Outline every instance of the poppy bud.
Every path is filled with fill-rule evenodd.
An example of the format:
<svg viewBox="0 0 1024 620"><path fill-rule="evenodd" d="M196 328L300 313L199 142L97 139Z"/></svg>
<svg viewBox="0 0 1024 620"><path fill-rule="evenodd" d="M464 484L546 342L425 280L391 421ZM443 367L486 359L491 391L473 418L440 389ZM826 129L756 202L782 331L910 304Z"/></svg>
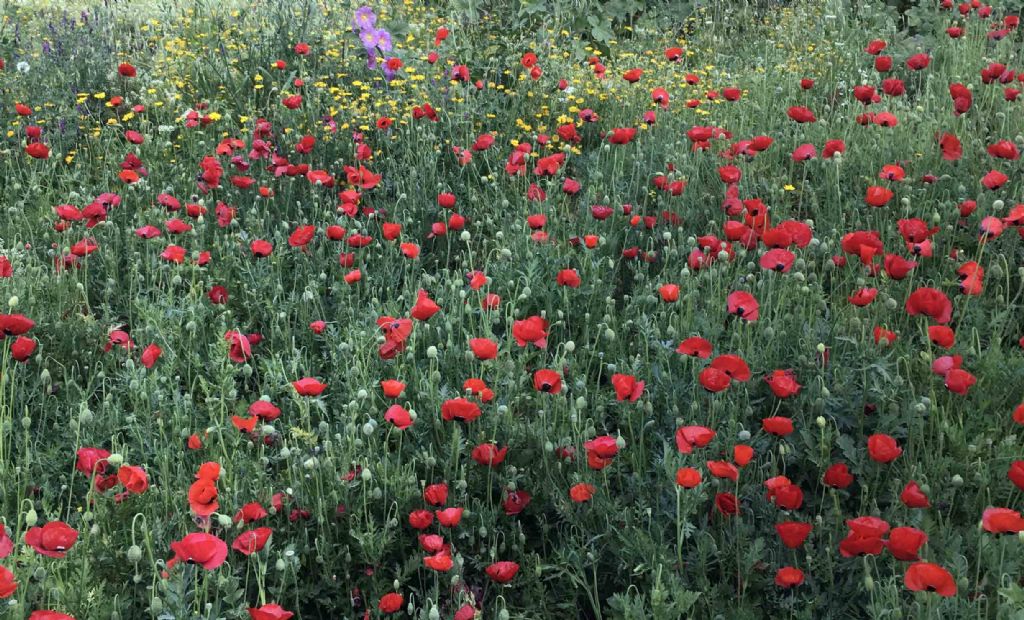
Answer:
<svg viewBox="0 0 1024 620"><path fill-rule="evenodd" d="M23 429L26 430L30 429L32 421L30 417L26 416L24 417L23 417L21 421Z"/></svg>
<svg viewBox="0 0 1024 620"><path fill-rule="evenodd" d="M127 552L127 559L132 562L138 562L142 557L142 552L141 548L137 545L132 545Z"/></svg>
<svg viewBox="0 0 1024 620"><path fill-rule="evenodd" d="M124 461L124 457L119 453L113 453L106 459L110 466L115 467L119 467Z"/></svg>
<svg viewBox="0 0 1024 620"><path fill-rule="evenodd" d="M361 470L360 476L363 482L368 482L373 478L372 474L368 468L365 468Z"/></svg>
<svg viewBox="0 0 1024 620"><path fill-rule="evenodd" d="M38 514L34 508L30 508L30 510L26 513L25 522L28 527L34 527L38 521Z"/></svg>
<svg viewBox="0 0 1024 620"><path fill-rule="evenodd" d="M819 428L825 428L827 421L823 416L818 416L816 419L816 423Z"/></svg>

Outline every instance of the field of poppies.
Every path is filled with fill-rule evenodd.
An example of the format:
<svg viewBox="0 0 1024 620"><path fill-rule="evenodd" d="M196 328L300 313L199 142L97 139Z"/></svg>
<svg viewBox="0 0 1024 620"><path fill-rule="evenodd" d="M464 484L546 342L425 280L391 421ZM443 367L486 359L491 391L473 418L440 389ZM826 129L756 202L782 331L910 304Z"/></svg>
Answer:
<svg viewBox="0 0 1024 620"><path fill-rule="evenodd" d="M0 562L0 617L23 619L294 619L406 617L420 619L933 618L1024 619L1024 95L1020 1L921 0L901 12L879 0L799 0L787 3L524 0L517 6L470 2L35 2L0 6L0 116L6 126L0 156Z"/></svg>

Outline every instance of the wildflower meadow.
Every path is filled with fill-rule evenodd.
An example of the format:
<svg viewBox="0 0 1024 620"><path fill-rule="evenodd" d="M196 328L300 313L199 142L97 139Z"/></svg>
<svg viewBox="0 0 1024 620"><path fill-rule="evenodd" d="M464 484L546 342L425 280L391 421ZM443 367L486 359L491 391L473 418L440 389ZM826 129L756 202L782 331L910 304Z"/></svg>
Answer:
<svg viewBox="0 0 1024 620"><path fill-rule="evenodd" d="M1020 0L532 0L354 1L346 0L24 0L0 5L0 485L0 617L22 620L551 619L1024 619L1024 38Z"/></svg>

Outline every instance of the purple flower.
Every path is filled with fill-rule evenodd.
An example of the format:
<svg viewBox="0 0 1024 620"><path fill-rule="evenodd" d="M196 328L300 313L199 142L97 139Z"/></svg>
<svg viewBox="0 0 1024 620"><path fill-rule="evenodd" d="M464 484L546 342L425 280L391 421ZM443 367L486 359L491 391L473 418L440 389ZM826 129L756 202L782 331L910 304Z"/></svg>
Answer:
<svg viewBox="0 0 1024 620"><path fill-rule="evenodd" d="M353 22L353 28L360 30L367 30L372 29L375 25L377 17L370 6L363 6L356 10Z"/></svg>
<svg viewBox="0 0 1024 620"><path fill-rule="evenodd" d="M379 29L376 33L378 41L378 47L383 52L390 52L393 48L392 39L390 33L383 29Z"/></svg>
<svg viewBox="0 0 1024 620"><path fill-rule="evenodd" d="M374 49L378 44L379 40L378 33L381 32L371 29L361 30L359 36L360 40L367 51Z"/></svg>

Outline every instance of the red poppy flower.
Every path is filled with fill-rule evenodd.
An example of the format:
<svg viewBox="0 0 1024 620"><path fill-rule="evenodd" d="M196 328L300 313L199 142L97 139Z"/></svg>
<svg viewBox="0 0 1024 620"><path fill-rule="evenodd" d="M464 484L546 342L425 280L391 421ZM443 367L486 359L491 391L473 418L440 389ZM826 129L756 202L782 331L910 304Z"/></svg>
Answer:
<svg viewBox="0 0 1024 620"><path fill-rule="evenodd" d="M435 483L427 486L424 490L423 496L425 501L429 504L436 506L440 506L445 504L447 500L449 490L447 484L443 483Z"/></svg>
<svg viewBox="0 0 1024 620"><path fill-rule="evenodd" d="M738 480L739 472L738 468L731 463L724 461L707 461L707 466L710 473L715 477L730 480L734 482Z"/></svg>
<svg viewBox="0 0 1024 620"><path fill-rule="evenodd" d="M464 398L461 397L447 400L442 404L441 414L443 420L450 421L458 419L467 422L471 422L479 418L482 412L479 406L475 403Z"/></svg>
<svg viewBox="0 0 1024 620"><path fill-rule="evenodd" d="M611 382L615 390L617 400L620 401L628 400L634 403L643 394L645 383L644 381L638 381L634 376L619 373L615 373L611 378Z"/></svg>
<svg viewBox="0 0 1024 620"><path fill-rule="evenodd" d="M1008 182L1009 178L1008 176L1001 172L996 170L992 170L985 174L981 181L986 188L993 191L998 189Z"/></svg>
<svg viewBox="0 0 1024 620"><path fill-rule="evenodd" d="M680 293L679 285L674 284L664 284L657 289L662 300L667 303L678 301Z"/></svg>
<svg viewBox="0 0 1024 620"><path fill-rule="evenodd" d="M976 377L967 371L959 368L951 368L945 375L944 380L944 384L947 389L952 392L964 396L977 381Z"/></svg>
<svg viewBox="0 0 1024 620"><path fill-rule="evenodd" d="M696 487L702 483L702 476L700 471L692 467L682 467L676 470L675 480L676 484L682 488L691 489Z"/></svg>
<svg viewBox="0 0 1024 620"><path fill-rule="evenodd" d="M406 387L404 383L400 381L391 379L393 380L382 380L380 383L383 394L386 398L392 398L392 399L400 397Z"/></svg>
<svg viewBox="0 0 1024 620"><path fill-rule="evenodd" d="M510 582L515 576L520 568L518 563L507 561L501 561L490 564L485 570L486 574L496 583L503 584Z"/></svg>
<svg viewBox="0 0 1024 620"><path fill-rule="evenodd" d="M148 477L145 471L141 467L133 466L123 465L119 468L117 476L118 480L130 493L137 494L141 494L147 490L149 486Z"/></svg>
<svg viewBox="0 0 1024 620"><path fill-rule="evenodd" d="M722 371L731 379L737 381L746 382L751 378L752 374L746 362L740 356L732 354L726 354L716 357L710 364L710 368Z"/></svg>
<svg viewBox="0 0 1024 620"><path fill-rule="evenodd" d="M427 291L420 289L417 295L417 300L410 312L410 316L417 320L426 321L439 311L440 307L429 297Z"/></svg>
<svg viewBox="0 0 1024 620"><path fill-rule="evenodd" d="M278 604L268 604L257 608L248 608L248 612L251 620L288 620L295 615L291 612L286 610Z"/></svg>
<svg viewBox="0 0 1024 620"><path fill-rule="evenodd" d="M410 412L404 408L397 404L392 404L387 410L384 416L385 421L392 423L398 430L404 430L410 427L413 423Z"/></svg>
<svg viewBox="0 0 1024 620"><path fill-rule="evenodd" d="M233 520L236 523L240 522L251 523L267 517L268 513L259 502L251 502L246 504L234 515Z"/></svg>
<svg viewBox="0 0 1024 620"><path fill-rule="evenodd" d="M6 567L0 566L0 599L5 599L11 597L17 589L18 584L14 577L14 574L8 569Z"/></svg>
<svg viewBox="0 0 1024 620"><path fill-rule="evenodd" d="M898 527L892 529L889 533L889 539L884 542L885 546L896 559L902 561L915 561L919 560L918 553L921 547L927 542L928 538L926 534L922 531L912 527Z"/></svg>
<svg viewBox="0 0 1024 620"><path fill-rule="evenodd" d="M803 497L803 493L799 486L794 484L785 476L776 476L767 480L763 483L768 488L767 499L781 509L786 510L796 510L802 505Z"/></svg>
<svg viewBox="0 0 1024 620"><path fill-rule="evenodd" d="M450 554L446 551L443 551L430 556L425 557L423 562L426 567L439 572L446 572L450 570L454 564Z"/></svg>
<svg viewBox="0 0 1024 620"><path fill-rule="evenodd" d="M504 460L508 451L508 446L499 449L495 443L485 443L477 446L471 451L471 458L479 464L493 468L499 466Z"/></svg>
<svg viewBox="0 0 1024 620"><path fill-rule="evenodd" d="M502 503L503 510L507 516L514 516L522 512L528 505L533 497L528 492L521 490L515 490L507 493Z"/></svg>
<svg viewBox="0 0 1024 620"><path fill-rule="evenodd" d="M940 135L938 140L943 159L949 161L954 161L959 160L962 156L963 149L960 141L955 135L948 133L944 133Z"/></svg>
<svg viewBox="0 0 1024 620"><path fill-rule="evenodd" d="M791 251L781 248L774 248L763 254L759 260L760 267L764 269L785 273L789 272L795 259L795 255Z"/></svg>
<svg viewBox="0 0 1024 620"><path fill-rule="evenodd" d="M774 416L762 419L762 428L767 432L774 435L782 437L786 436L792 433L794 429L793 423L790 418L779 416Z"/></svg>
<svg viewBox="0 0 1024 620"><path fill-rule="evenodd" d="M487 338L474 338L469 341L470 348L477 360L488 360L496 358L498 349L498 345L494 341Z"/></svg>
<svg viewBox="0 0 1024 620"><path fill-rule="evenodd" d="M316 379L311 377L306 377L292 382L293 387L299 395L310 397L318 396L324 391L327 386L327 384L322 383Z"/></svg>
<svg viewBox="0 0 1024 620"><path fill-rule="evenodd" d="M790 370L775 370L768 376L764 378L773 393L779 398L787 398L797 394L800 390L802 386L796 381L794 371Z"/></svg>
<svg viewBox="0 0 1024 620"><path fill-rule="evenodd" d="M443 510L434 511L438 521L442 526L450 528L456 527L461 521L464 509L460 507L450 507Z"/></svg>
<svg viewBox="0 0 1024 620"><path fill-rule="evenodd" d="M578 288L581 283L581 279L578 273L575 269L563 269L556 275L556 285L572 288Z"/></svg>
<svg viewBox="0 0 1024 620"><path fill-rule="evenodd" d="M35 159L45 159L49 158L50 150L48 146L41 142L33 142L25 147L26 154Z"/></svg>
<svg viewBox="0 0 1024 620"><path fill-rule="evenodd" d="M789 521L776 524L775 529L783 544L788 548L795 549L801 547L813 529L813 525L808 523Z"/></svg>
<svg viewBox="0 0 1024 620"><path fill-rule="evenodd" d="M957 587L952 575L944 568L936 564L925 562L918 562L909 566L904 577L904 584L910 591L921 591L934 592L944 597L951 597L956 595Z"/></svg>
<svg viewBox="0 0 1024 620"><path fill-rule="evenodd" d="M274 531L268 527L261 527L244 532L237 536L232 543L231 548L247 556L257 553L263 549Z"/></svg>
<svg viewBox="0 0 1024 620"><path fill-rule="evenodd" d="M391 614L399 611L402 607L404 603L404 597L399 593L392 592L384 595L379 599L378 606L379 611L385 614Z"/></svg>
<svg viewBox="0 0 1024 620"><path fill-rule="evenodd" d="M24 539L26 544L31 547L39 554L54 558L64 558L76 541L79 535L78 531L72 528L62 521L53 521L41 526L32 527L25 532Z"/></svg>
<svg viewBox="0 0 1024 620"><path fill-rule="evenodd" d="M990 507L983 512L982 519L982 526L984 530L990 533L997 534L1018 533L1024 530L1024 520L1019 512L1008 508L996 507Z"/></svg>
<svg viewBox="0 0 1024 620"><path fill-rule="evenodd" d="M774 580L776 585L786 589L794 587L802 584L804 580L804 574L802 570L794 567L782 567L777 572Z"/></svg>
<svg viewBox="0 0 1024 620"><path fill-rule="evenodd" d="M694 336L687 339L680 343L676 350L679 353L702 359L707 359L711 354L713 348L711 343L702 337Z"/></svg>
<svg viewBox="0 0 1024 620"><path fill-rule="evenodd" d="M715 431L709 428L701 426L685 426L677 429L675 436L676 443L678 451L682 454L691 454L694 447L701 448L706 446L713 440L716 435Z"/></svg>
<svg viewBox="0 0 1024 620"><path fill-rule="evenodd" d="M185 562L199 565L208 570L213 570L219 567L227 558L228 550L226 543L222 540L213 535L205 533L192 533L177 541L171 543L171 549L176 555L166 563L170 569L176 562Z"/></svg>
<svg viewBox="0 0 1024 620"><path fill-rule="evenodd" d="M720 369L712 367L707 367L702 370L698 378L703 388L708 391L714 393L720 392L728 388L731 382L730 376Z"/></svg>
<svg viewBox="0 0 1024 620"><path fill-rule="evenodd" d="M816 121L816 118L812 111L805 107L799 106L793 106L787 109L787 116L798 123L812 123Z"/></svg>
<svg viewBox="0 0 1024 620"><path fill-rule="evenodd" d="M848 297L848 301L852 304L859 307L864 307L872 303L878 295L878 288L863 288L858 290Z"/></svg>
<svg viewBox="0 0 1024 620"><path fill-rule="evenodd" d="M750 463L754 456L754 449L750 446L742 444L739 444L733 447L733 459L736 465L740 467L744 467Z"/></svg>
<svg viewBox="0 0 1024 620"><path fill-rule="evenodd" d="M865 555L879 555L884 547L883 537L889 530L889 524L882 520L875 517L859 517L846 521L850 530L846 538L840 542L839 548L842 556L847 558Z"/></svg>
<svg viewBox="0 0 1024 620"><path fill-rule="evenodd" d="M535 372L533 376L533 383L535 390L553 394L557 394L561 392L562 385L561 382L561 376L557 371L546 369L542 369Z"/></svg>
<svg viewBox="0 0 1024 620"><path fill-rule="evenodd" d="M926 315L938 323L943 324L950 322L952 314L952 304L949 299L943 292L933 288L921 287L912 292L905 303L906 312L911 316Z"/></svg>
<svg viewBox="0 0 1024 620"><path fill-rule="evenodd" d="M428 510L413 510L408 517L408 521L411 527L418 530L422 530L427 528L433 523L434 517L433 513Z"/></svg>
<svg viewBox="0 0 1024 620"><path fill-rule="evenodd" d="M720 514L724 516L733 516L739 514L739 510L738 501L735 495L731 493L718 493L715 497L715 505Z"/></svg>
<svg viewBox="0 0 1024 620"><path fill-rule="evenodd" d="M873 434L868 439L868 452L871 459L880 463L889 463L893 461L902 454L902 450L893 437L883 434Z"/></svg>
<svg viewBox="0 0 1024 620"><path fill-rule="evenodd" d="M906 484L900 495L901 502L909 508L927 508L931 506L930 502L927 496L921 489L919 485L913 479Z"/></svg>
<svg viewBox="0 0 1024 620"><path fill-rule="evenodd" d="M191 485L188 494L188 499L191 511L198 516L209 516L219 508L218 498L218 491L214 480L207 478L200 478Z"/></svg>
<svg viewBox="0 0 1024 620"><path fill-rule="evenodd" d="M84 447L77 450L75 468L88 477L92 477L95 474L104 474L109 466L106 460L110 456L110 452L100 448Z"/></svg>
<svg viewBox="0 0 1024 620"><path fill-rule="evenodd" d="M596 491L596 487L593 485L585 483L579 483L570 488L569 495L573 502L580 503L586 502L591 499Z"/></svg>
<svg viewBox="0 0 1024 620"><path fill-rule="evenodd" d="M1010 466L1007 475L1008 479L1020 490L1024 490L1024 460L1016 460Z"/></svg>
<svg viewBox="0 0 1024 620"><path fill-rule="evenodd" d="M519 347L524 347L528 344L532 344L538 348L545 349L547 345L548 328L549 322L540 316L531 316L526 319L514 321L513 325L512 334Z"/></svg>
<svg viewBox="0 0 1024 620"><path fill-rule="evenodd" d="M865 203L872 207L881 207L885 205L893 198L894 194L892 191L887 188L879 186L870 186L867 190L865 198Z"/></svg>
<svg viewBox="0 0 1024 620"><path fill-rule="evenodd" d="M744 291L735 291L728 296L727 303L727 309L729 314L738 316L748 321L756 321L759 316L759 304L751 293Z"/></svg>

